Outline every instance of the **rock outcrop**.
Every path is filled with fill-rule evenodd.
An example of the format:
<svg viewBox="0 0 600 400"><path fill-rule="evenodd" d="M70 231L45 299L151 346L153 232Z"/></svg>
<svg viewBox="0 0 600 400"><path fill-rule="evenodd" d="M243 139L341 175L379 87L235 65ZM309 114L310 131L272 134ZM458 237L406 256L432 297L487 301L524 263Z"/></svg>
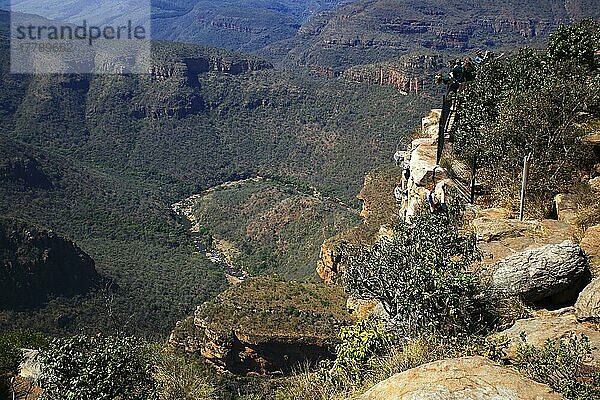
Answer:
<svg viewBox="0 0 600 400"><path fill-rule="evenodd" d="M356 82L375 84L383 86L393 86L402 93L407 95L412 94L417 95L424 92L430 92L432 89L432 83L429 77L439 70L446 66L441 55L410 55L393 61L375 64L354 66L344 71L341 75L347 79Z"/></svg>
<svg viewBox="0 0 600 400"><path fill-rule="evenodd" d="M504 297L518 296L528 303L558 305L573 304L579 292L589 281L589 272L585 255L582 249L577 245L569 241L556 245L547 245L540 248L528 250L505 258L492 267L490 272L491 278L490 289L494 295Z"/></svg>
<svg viewBox="0 0 600 400"><path fill-rule="evenodd" d="M592 359L590 363L596 365L600 362L600 332L594 324L585 322L578 322L576 316L571 309L566 309L532 318L517 320L512 327L493 336L500 337L507 340L507 346L504 351L508 359L513 360L516 356L518 347L523 344L523 336L528 344L537 347L542 347L547 340L556 340L568 337L573 334L584 335L589 338L592 351Z"/></svg>
<svg viewBox="0 0 600 400"><path fill-rule="evenodd" d="M403 171L400 187L401 191L399 213L402 219L408 222L411 218L424 204L429 193L438 189L437 185L454 185L453 181L449 179L446 170L437 165L438 139L441 109L434 109L428 116L422 119L421 133L424 137L413 140L407 149L404 159L399 163L402 167Z"/></svg>
<svg viewBox="0 0 600 400"><path fill-rule="evenodd" d="M516 371L497 365L483 357L463 357L463 358L443 360L431 363L397 374L386 380L376 385L359 398L359 400L412 400L419 399L474 400L559 400L564 398L560 395L555 393L547 386L533 381L520 375Z"/></svg>
<svg viewBox="0 0 600 400"><path fill-rule="evenodd" d="M587 229L580 243L580 245L585 252L589 258L590 266L594 269L600 269L600 225L596 225Z"/></svg>
<svg viewBox="0 0 600 400"><path fill-rule="evenodd" d="M577 317L581 320L596 319L600 318L600 278L595 278L590 284L585 287L578 297L575 307Z"/></svg>
<svg viewBox="0 0 600 400"><path fill-rule="evenodd" d="M270 277L258 277L250 279L228 289L212 301L205 303L197 308L192 325L189 320L179 323L171 338L171 344L199 353L218 368L238 374L273 374L288 373L300 363L314 363L322 359L332 357L333 346L338 342L337 334L341 326L351 323L353 319L345 310L346 296L340 287L320 284L289 282Z"/></svg>
<svg viewBox="0 0 600 400"><path fill-rule="evenodd" d="M0 294L0 308L7 309L20 309L38 306L46 302L49 295L60 296L72 296L85 293L89 290L101 279L96 271L94 261L73 242L53 232L27 226L12 221L0 220Z"/></svg>

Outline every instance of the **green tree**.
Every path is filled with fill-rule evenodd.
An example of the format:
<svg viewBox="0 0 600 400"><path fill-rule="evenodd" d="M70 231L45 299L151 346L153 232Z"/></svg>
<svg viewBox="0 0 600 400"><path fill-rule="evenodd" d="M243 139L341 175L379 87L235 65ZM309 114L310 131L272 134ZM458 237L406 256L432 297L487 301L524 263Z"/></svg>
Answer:
<svg viewBox="0 0 600 400"><path fill-rule="evenodd" d="M556 31L551 35L548 45L548 54L552 60L559 62L570 61L585 65L590 69L594 69L596 65L594 57L596 52L600 50L600 24L590 19L586 19L572 25L560 25Z"/></svg>
<svg viewBox="0 0 600 400"><path fill-rule="evenodd" d="M566 32L580 32L581 27L563 27L553 35L552 43L547 54L527 48L522 49L513 56L498 60L491 60L483 65L478 73L478 79L460 96L458 114L453 129L454 149L459 156L471 163L475 159L480 170L479 178L497 195L495 199L505 206L516 206L523 158L531 154L529 198L547 206L555 194L567 190L580 180L578 173L587 169L593 161L592 151L581 143L580 138L588 133L587 123L600 116L600 74L590 70L589 63L577 55L566 52L559 53L557 47ZM598 25L584 25L588 36L581 38L583 43L598 33Z"/></svg>
<svg viewBox="0 0 600 400"><path fill-rule="evenodd" d="M385 237L367 249L350 249L348 259L345 266L344 280L347 290L351 295L361 298L379 299L397 327L409 334L427 331L440 331L455 333L464 331L473 332L482 328L484 309L478 298L478 281L468 270L479 254L475 246L475 239L471 236L462 236L451 218L424 211L414 217L412 225L399 225L391 237Z"/></svg>
<svg viewBox="0 0 600 400"><path fill-rule="evenodd" d="M157 384L154 377L154 359L148 345L139 339L132 337L77 336L53 340L41 355L42 373L39 385L44 389L42 400L60 399L65 400L146 400L157 399Z"/></svg>
<svg viewBox="0 0 600 400"><path fill-rule="evenodd" d="M339 336L341 342L336 348L336 357L334 361L325 360L321 364L321 368L318 372L318 377L325 385L345 385L350 382L357 385L361 384L368 371L372 370L372 365L373 357L383 354L390 349L395 340L395 335L384 328L383 324L369 321L362 321L354 325L341 328Z"/></svg>

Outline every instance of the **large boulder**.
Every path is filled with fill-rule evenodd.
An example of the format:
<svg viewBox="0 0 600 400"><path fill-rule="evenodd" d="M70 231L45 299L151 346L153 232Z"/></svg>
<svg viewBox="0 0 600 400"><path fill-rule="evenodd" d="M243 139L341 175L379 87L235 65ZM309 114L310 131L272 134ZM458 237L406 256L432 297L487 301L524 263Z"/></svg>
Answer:
<svg viewBox="0 0 600 400"><path fill-rule="evenodd" d="M600 318L600 277L592 281L580 294L575 305L576 315L580 320L595 319Z"/></svg>
<svg viewBox="0 0 600 400"><path fill-rule="evenodd" d="M516 357L518 347L523 344L523 337L525 337L526 343L538 347L542 347L547 340L556 340L568 337L573 334L584 335L589 338L592 349L592 364L598 365L600 360L600 333L592 323L578 322L576 316L571 311L563 314L554 313L550 313L532 318L517 320L511 328L494 335L507 340L506 357L512 360Z"/></svg>
<svg viewBox="0 0 600 400"><path fill-rule="evenodd" d="M582 249L577 245L569 241L555 245L548 245L535 249L527 250L503 259L491 268L489 272L491 276L490 291L497 297L510 297L517 296L527 302L536 304L551 305L573 304L579 292L589 281L589 272L585 255Z"/></svg>
<svg viewBox="0 0 600 400"><path fill-rule="evenodd" d="M585 234L580 243L580 245L585 252L589 258L589 262L592 267L596 269L600 269L600 225L596 225L591 227L586 230Z"/></svg>
<svg viewBox="0 0 600 400"><path fill-rule="evenodd" d="M520 375L513 370L499 366L482 357L463 357L463 358L443 360L431 363L397 374L386 380L376 385L358 399L363 400L496 400L557 400L564 398L560 395L554 392L548 386L537 383Z"/></svg>

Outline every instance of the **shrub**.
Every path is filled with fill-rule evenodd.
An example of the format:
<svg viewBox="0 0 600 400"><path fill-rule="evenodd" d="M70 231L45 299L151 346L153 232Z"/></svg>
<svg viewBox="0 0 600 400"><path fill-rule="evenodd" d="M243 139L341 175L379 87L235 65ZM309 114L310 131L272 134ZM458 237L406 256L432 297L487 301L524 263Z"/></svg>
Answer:
<svg viewBox="0 0 600 400"><path fill-rule="evenodd" d="M598 42L592 39L600 34L599 25L587 22L571 27L562 27L552 36L547 54L526 48L522 49L514 56L488 61L479 69L477 80L461 95L456 122L453 127L454 149L460 157L470 162L475 160L481 171L479 176L495 195L511 199L514 206L517 202L524 156L531 155L529 172L528 203L537 202L537 214L547 212L547 205L555 194L567 191L580 180L582 171L587 170L593 163L593 154L587 146L582 146L580 138L590 132L587 123L600 115L600 82L598 74L590 71L589 59Z"/></svg>
<svg viewBox="0 0 600 400"><path fill-rule="evenodd" d="M160 387L160 400L211 400L218 399L218 389L222 384L217 378L213 367L208 366L204 360L193 357L171 350L167 350L162 353L158 364L157 377Z"/></svg>
<svg viewBox="0 0 600 400"><path fill-rule="evenodd" d="M590 19L586 19L572 25L560 25L556 31L551 35L548 45L548 53L551 59L557 61L567 61L572 60L587 66L592 70L595 66L594 53L600 49L600 24Z"/></svg>
<svg viewBox="0 0 600 400"><path fill-rule="evenodd" d="M39 384L44 390L42 400L149 400L158 399L154 374L154 360L147 344L139 339L131 337L89 336L79 335L62 339L54 339L41 355L42 373Z"/></svg>
<svg viewBox="0 0 600 400"><path fill-rule="evenodd" d="M322 362L321 368L318 373L319 379L326 385L345 384L351 382L355 385L360 385L365 377L372 368L373 357L384 353L390 349L395 337L392 333L386 332L383 324L366 321L362 321L354 325L342 328L339 335L341 342L337 347L335 361L332 362L327 360Z"/></svg>
<svg viewBox="0 0 600 400"><path fill-rule="evenodd" d="M516 355L515 366L522 372L533 380L546 384L555 390L563 394L569 400L591 400L600 398L600 373L591 374L587 373L583 362L591 355L591 348L588 337L574 334L568 337L555 340L548 339L540 349L525 342L518 346Z"/></svg>
<svg viewBox="0 0 600 400"><path fill-rule="evenodd" d="M452 213L450 217L434 214L427 211L419 213L413 219L413 225L399 225L392 236L383 238L368 249L351 249L345 267L344 281L348 292L358 298L378 299L392 318L392 323L406 334L417 334L427 331L442 331L450 333L482 331L486 309L479 297L479 285L475 276L468 271L472 264L479 256L473 236L462 236L453 221L459 218L455 213L458 206L451 204Z"/></svg>

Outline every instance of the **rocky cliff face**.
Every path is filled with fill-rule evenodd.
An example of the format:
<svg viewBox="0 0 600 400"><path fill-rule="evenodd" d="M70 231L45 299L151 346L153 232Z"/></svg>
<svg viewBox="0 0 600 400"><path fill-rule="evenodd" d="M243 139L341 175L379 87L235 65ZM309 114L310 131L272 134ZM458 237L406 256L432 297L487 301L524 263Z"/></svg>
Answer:
<svg viewBox="0 0 600 400"><path fill-rule="evenodd" d="M417 95L426 92L430 92L433 87L433 82L431 78L435 73L444 67L444 58L439 55L417 55L403 57L389 62L357 66L348 69L343 72L342 76L347 79L353 81L394 87L404 94L413 94Z"/></svg>
<svg viewBox="0 0 600 400"><path fill-rule="evenodd" d="M99 280L99 276L95 269L94 261L73 242L53 232L23 225L12 221L0 220L0 308L7 309L18 309L38 306L42 304L51 296L72 296L85 293L93 287Z"/></svg>
<svg viewBox="0 0 600 400"><path fill-rule="evenodd" d="M268 277L257 277L230 288L214 300L199 306L194 315L193 324L189 320L180 322L171 337L171 343L193 353L199 353L218 368L238 374L256 373L261 375L286 373L302 363L313 363L321 359L331 357L340 327L351 322L351 317L345 310L346 297L341 289L322 285L290 282Z"/></svg>
<svg viewBox="0 0 600 400"><path fill-rule="evenodd" d="M139 101L132 101L135 106L134 115L141 118L150 117L155 118L175 116L180 117L199 112L205 108L204 101L198 90L200 86L199 76L211 72L222 74L239 75L271 68L271 64L264 60L256 57L230 54L226 52L187 46L180 48L173 44L168 46L162 45L155 46L156 55L149 70L149 77L140 77L139 86L144 89ZM174 45L175 49L169 47Z"/></svg>

